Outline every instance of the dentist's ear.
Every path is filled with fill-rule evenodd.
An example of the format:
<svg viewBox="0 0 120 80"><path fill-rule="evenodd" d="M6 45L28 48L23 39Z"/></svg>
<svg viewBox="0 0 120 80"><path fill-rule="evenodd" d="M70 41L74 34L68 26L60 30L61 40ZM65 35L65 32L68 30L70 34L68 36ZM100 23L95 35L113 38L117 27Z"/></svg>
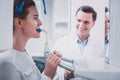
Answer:
<svg viewBox="0 0 120 80"><path fill-rule="evenodd" d="M94 20L92 27L94 27L95 23L95 22Z"/></svg>
<svg viewBox="0 0 120 80"><path fill-rule="evenodd" d="M14 18L13 23L16 28L21 28L23 24L22 20L18 18Z"/></svg>

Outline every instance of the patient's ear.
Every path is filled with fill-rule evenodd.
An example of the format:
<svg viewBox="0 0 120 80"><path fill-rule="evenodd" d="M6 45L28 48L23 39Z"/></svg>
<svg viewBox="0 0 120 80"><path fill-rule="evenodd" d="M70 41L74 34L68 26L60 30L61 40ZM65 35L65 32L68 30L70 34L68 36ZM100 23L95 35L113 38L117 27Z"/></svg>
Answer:
<svg viewBox="0 0 120 80"><path fill-rule="evenodd" d="M14 18L13 23L16 29L17 28L21 28L23 24L21 19L19 18Z"/></svg>

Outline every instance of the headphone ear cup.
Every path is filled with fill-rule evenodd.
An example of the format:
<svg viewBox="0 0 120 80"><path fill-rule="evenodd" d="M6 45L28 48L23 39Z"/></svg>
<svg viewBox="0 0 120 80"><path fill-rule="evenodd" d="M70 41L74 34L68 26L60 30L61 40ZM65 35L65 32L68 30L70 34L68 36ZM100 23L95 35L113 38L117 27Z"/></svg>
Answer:
<svg viewBox="0 0 120 80"><path fill-rule="evenodd" d="M22 10L25 2L24 1L24 0L19 0L17 6L16 5L16 10L15 10L17 14L18 12L18 14L22 13Z"/></svg>

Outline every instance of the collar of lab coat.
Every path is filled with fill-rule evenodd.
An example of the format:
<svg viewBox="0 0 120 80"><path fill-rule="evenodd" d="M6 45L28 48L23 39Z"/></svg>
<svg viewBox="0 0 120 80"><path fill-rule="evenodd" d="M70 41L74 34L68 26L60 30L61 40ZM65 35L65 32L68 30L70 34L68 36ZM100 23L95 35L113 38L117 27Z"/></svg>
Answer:
<svg viewBox="0 0 120 80"><path fill-rule="evenodd" d="M78 34L72 34L76 37L74 37L75 42L76 42L81 45L85 45L85 47L88 43L90 39L90 35L83 43L81 40L77 35Z"/></svg>

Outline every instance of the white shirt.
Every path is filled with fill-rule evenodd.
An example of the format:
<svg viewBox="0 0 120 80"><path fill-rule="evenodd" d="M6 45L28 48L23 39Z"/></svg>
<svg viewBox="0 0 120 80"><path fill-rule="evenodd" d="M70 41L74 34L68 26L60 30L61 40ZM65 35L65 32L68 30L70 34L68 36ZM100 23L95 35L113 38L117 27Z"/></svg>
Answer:
<svg viewBox="0 0 120 80"><path fill-rule="evenodd" d="M12 72L14 76L13 77L14 80L16 79L17 80L52 80L43 73L43 74L40 73L35 64L33 61L31 56L28 56L26 52L22 52L12 49L10 50L9 50L5 52L0 54L0 63L7 62L8 62L14 65L15 66L15 70L14 71L16 72L13 73L12 71L11 74ZM16 74L17 72L17 76Z"/></svg>
<svg viewBox="0 0 120 80"><path fill-rule="evenodd" d="M110 60L109 49L109 36L105 41L104 46L105 51L104 49L105 59L105 63L108 64L110 63L109 60L110 62L109 58Z"/></svg>

